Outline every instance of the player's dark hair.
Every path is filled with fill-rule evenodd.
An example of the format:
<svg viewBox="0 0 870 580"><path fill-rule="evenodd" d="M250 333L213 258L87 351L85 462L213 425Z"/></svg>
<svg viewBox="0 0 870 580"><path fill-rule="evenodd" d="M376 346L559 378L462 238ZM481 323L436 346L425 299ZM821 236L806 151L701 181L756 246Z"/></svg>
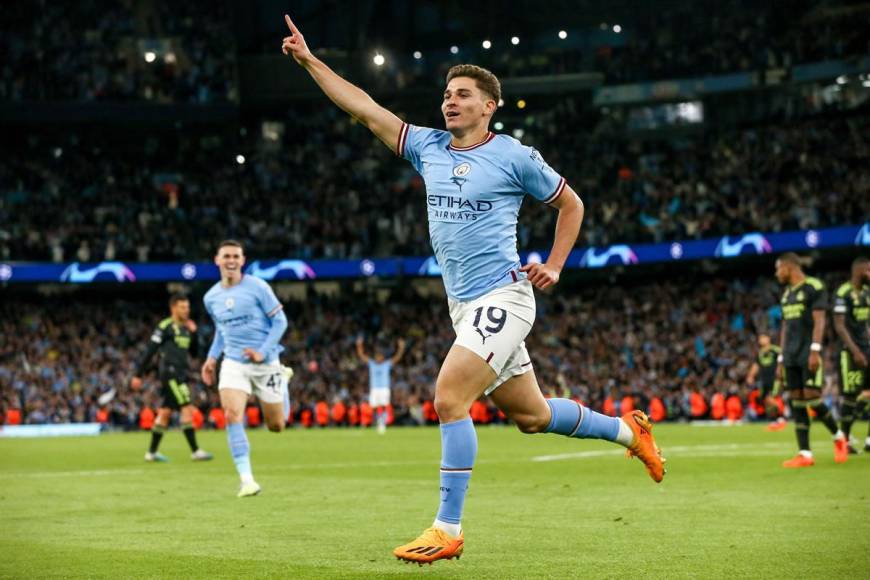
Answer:
<svg viewBox="0 0 870 580"><path fill-rule="evenodd" d="M244 254L244 248L241 242L233 239L227 239L220 242L217 247L216 253L219 253L222 248L227 246L232 247L238 247Z"/></svg>
<svg viewBox="0 0 870 580"><path fill-rule="evenodd" d="M498 103L501 99L501 89L499 80L492 72L484 68L470 64L459 64L450 68L447 74L446 81L448 84L453 78L460 77L468 77L474 79L477 87Z"/></svg>
<svg viewBox="0 0 870 580"><path fill-rule="evenodd" d="M852 265L852 269L867 265L870 262L870 258L866 256L859 256L853 260Z"/></svg>
<svg viewBox="0 0 870 580"><path fill-rule="evenodd" d="M189 301L189 297L183 293L177 292L170 295L169 302L169 306L172 307L177 303L181 301Z"/></svg>
<svg viewBox="0 0 870 580"><path fill-rule="evenodd" d="M787 252L779 256L778 260L783 262L790 263L799 267L805 267L810 265L812 261L809 257L802 257L797 254L793 252Z"/></svg>

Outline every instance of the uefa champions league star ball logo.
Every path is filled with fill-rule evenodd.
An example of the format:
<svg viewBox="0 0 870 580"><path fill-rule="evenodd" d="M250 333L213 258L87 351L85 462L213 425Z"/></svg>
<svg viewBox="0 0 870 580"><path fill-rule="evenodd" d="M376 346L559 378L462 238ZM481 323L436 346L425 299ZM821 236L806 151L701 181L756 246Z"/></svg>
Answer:
<svg viewBox="0 0 870 580"><path fill-rule="evenodd" d="M230 297L225 300L225 306L228 310L232 310L234 306L235 303L234 299Z"/></svg>
<svg viewBox="0 0 870 580"><path fill-rule="evenodd" d="M373 261L367 259L362 261L360 265L360 269L361 273L365 276L372 276L375 272L376 267Z"/></svg>
<svg viewBox="0 0 870 580"><path fill-rule="evenodd" d="M197 270L195 264L187 263L182 266L181 270L181 274L184 279L190 280L196 278Z"/></svg>

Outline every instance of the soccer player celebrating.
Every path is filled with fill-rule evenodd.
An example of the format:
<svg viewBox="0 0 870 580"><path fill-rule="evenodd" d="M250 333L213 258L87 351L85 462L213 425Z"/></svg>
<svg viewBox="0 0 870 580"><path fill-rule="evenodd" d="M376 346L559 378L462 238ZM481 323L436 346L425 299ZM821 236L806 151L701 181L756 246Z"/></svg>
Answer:
<svg viewBox="0 0 870 580"><path fill-rule="evenodd" d="M153 332L145 352L136 367L136 374L131 380L130 386L137 391L143 385L142 377L148 369L155 354L160 353L158 371L161 386L162 401L151 433L151 441L149 449L144 456L147 462L165 462L169 459L158 451L164 432L168 428L173 410L178 410L180 414L180 423L191 450L191 459L195 461L211 460L213 455L199 448L192 422L192 408L190 392L187 384L189 368L188 356L196 356L198 344L195 322L190 317L190 301L182 294L173 294L169 299L170 316L160 322Z"/></svg>
<svg viewBox="0 0 870 580"><path fill-rule="evenodd" d="M777 259L775 265L775 275L779 283L787 286L781 299L783 322L781 337L781 364L777 370L780 375L784 372L785 383L794 420L799 450L798 455L782 464L787 468L800 468L815 465L809 442L809 419L808 408L813 409L818 420L822 422L834 436L835 462L842 463L848 458L846 438L838 429L829 409L821 399L823 372L821 355L826 313L827 292L822 282L815 278L806 276L802 269L802 259L794 253L785 253Z"/></svg>
<svg viewBox="0 0 870 580"><path fill-rule="evenodd" d="M433 525L413 541L393 550L396 558L421 563L461 556L464 540L460 519L477 452L477 437L469 412L470 405L483 394L490 395L495 404L525 433L556 433L570 437L606 439L627 447L630 455L640 457L655 482L664 478L663 462L651 434L651 422L638 410L619 418L606 417L569 399L544 399L523 341L533 326L536 311L533 286L542 289L554 286L580 230L584 209L578 197L561 176L549 167L538 152L505 135L495 135L487 129L500 99L500 83L491 72L473 65L458 65L449 70L441 108L447 131L411 126L375 102L363 91L340 77L310 52L304 38L288 16L284 16L291 35L283 39L282 50L302 66L335 104L358 120L397 154L414 164L426 184L429 228L434 253L442 270L452 322L457 338L443 362L435 387L435 405L441 424L442 455L440 477L441 502ZM519 208L526 193L558 210L554 244L546 262L521 266L517 252L516 228Z"/></svg>
<svg viewBox="0 0 870 580"><path fill-rule="evenodd" d="M759 391L759 396L765 408L768 418L774 418L779 414L779 410L774 400L779 391L780 383L776 376L777 360L781 352L780 347L773 344L768 334L764 333L758 335L758 354L749 371L746 378L747 385L754 386L757 378L760 378ZM786 423L784 417L780 417L768 424L768 431L778 431L785 428Z"/></svg>
<svg viewBox="0 0 870 580"><path fill-rule="evenodd" d="M254 479L250 459L250 448L243 423L246 404L253 391L262 404L265 421L270 431L281 432L285 425L289 401L287 386L288 374L278 360L283 348L279 342L288 325L283 307L268 284L261 279L241 273L245 260L242 244L233 240L226 240L219 244L215 258L222 279L204 295L205 307L215 324L215 336L201 371L203 381L208 385L214 384L218 358L223 354L218 385L221 403L227 422L227 436L232 457L241 481L238 498L260 494L261 488Z"/></svg>
<svg viewBox="0 0 870 580"><path fill-rule="evenodd" d="M850 280L839 287L836 294L833 310L833 318L835 330L841 342L841 349L839 355L840 383L842 398L841 429L848 441L853 422L862 415L866 403L870 398L870 387L866 380L866 370L870 353L870 284L870 259L862 256L853 261ZM865 442L865 451L870 451L870 432ZM848 445L847 449L850 454L858 453L854 447Z"/></svg>
<svg viewBox="0 0 870 580"><path fill-rule="evenodd" d="M390 403L391 387L391 368L400 361L405 351L405 342L402 338L397 341L397 349L391 358L387 359L381 347L376 347L374 358L370 358L365 351L363 337L359 336L356 341L356 349L357 355L363 363L367 364L369 371L369 404L376 413L376 421L378 434L386 433L387 409Z"/></svg>

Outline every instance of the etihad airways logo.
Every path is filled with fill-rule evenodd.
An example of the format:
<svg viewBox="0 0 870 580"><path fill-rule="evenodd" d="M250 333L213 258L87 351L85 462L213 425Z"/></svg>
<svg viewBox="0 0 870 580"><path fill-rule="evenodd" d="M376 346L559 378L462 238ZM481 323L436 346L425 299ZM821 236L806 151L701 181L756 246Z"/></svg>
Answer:
<svg viewBox="0 0 870 580"><path fill-rule="evenodd" d="M584 253L580 261L580 267L593 268L598 268L606 266L613 260L624 265L636 264L638 259L634 251L628 245L614 245L599 253L595 248L591 248Z"/></svg>
<svg viewBox="0 0 870 580"><path fill-rule="evenodd" d="M473 200L457 196L434 194L429 194L426 199L429 210L429 218L437 221L456 222L463 222L476 221L481 214L485 214L493 209L493 202L485 200Z"/></svg>
<svg viewBox="0 0 870 580"><path fill-rule="evenodd" d="M739 237L735 242L731 242L728 236L724 236L717 245L715 252L715 256L728 258L738 256L744 253L764 254L772 252L772 247L766 238L762 235L758 233L751 233ZM752 252L744 252L746 248L751 248Z"/></svg>
<svg viewBox="0 0 870 580"><path fill-rule="evenodd" d="M260 261L255 261L248 266L246 273L268 281L274 280L281 272L288 271L292 272L295 277L300 280L305 279L312 279L316 278L316 273L306 262L299 260L283 260L270 267L261 267Z"/></svg>
<svg viewBox="0 0 870 580"><path fill-rule="evenodd" d="M93 282L100 274L110 274L118 282L122 282L126 281L133 282L137 279L131 269L121 262L102 262L90 268L82 268L79 262L75 262L66 268L61 275L60 280L64 282L79 283L86 283Z"/></svg>

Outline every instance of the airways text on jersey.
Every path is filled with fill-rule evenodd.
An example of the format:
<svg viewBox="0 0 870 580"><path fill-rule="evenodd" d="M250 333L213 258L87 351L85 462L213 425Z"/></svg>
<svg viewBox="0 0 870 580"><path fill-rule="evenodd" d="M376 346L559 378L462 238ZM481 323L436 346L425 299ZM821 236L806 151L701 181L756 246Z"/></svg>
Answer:
<svg viewBox="0 0 870 580"><path fill-rule="evenodd" d="M428 194L427 197L428 213L430 221L452 222L457 223L475 221L493 210L494 201L468 199L454 195Z"/></svg>

